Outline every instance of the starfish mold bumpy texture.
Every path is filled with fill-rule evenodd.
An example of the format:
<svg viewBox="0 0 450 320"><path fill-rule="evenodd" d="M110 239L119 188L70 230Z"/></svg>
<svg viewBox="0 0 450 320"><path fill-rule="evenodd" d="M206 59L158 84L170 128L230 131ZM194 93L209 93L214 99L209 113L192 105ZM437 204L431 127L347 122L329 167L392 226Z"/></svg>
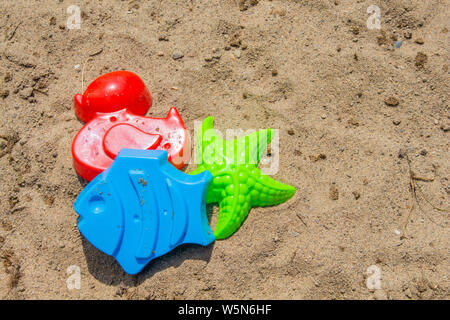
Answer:
<svg viewBox="0 0 450 320"><path fill-rule="evenodd" d="M198 167L190 174L197 174L207 170L214 176L207 194L206 203L219 203L219 214L214 234L217 239L223 239L232 235L242 224L252 207L277 205L290 199L295 193L296 189L292 186L281 183L263 174L257 166L263 153L272 139L273 133L271 129L261 130L233 140L224 140L214 129L214 117L208 117L203 122L197 136L197 155Z"/></svg>

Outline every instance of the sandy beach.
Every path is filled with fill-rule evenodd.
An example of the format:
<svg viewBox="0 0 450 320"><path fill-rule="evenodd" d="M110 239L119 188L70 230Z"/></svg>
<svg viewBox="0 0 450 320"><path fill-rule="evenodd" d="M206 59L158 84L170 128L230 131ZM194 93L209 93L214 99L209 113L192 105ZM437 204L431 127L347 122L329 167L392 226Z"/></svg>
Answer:
<svg viewBox="0 0 450 320"><path fill-rule="evenodd" d="M0 94L0 299L448 299L450 286L450 234L449 230L450 190L449 25L450 1L393 0L389 1L299 0L82 1L72 0L14 1L0 0ZM113 258L99 251L79 233L73 203L87 182L78 176L72 165L71 141L83 125L73 111L73 95L84 92L88 84L102 74L117 70L129 70L142 77L154 100L147 116L165 117L170 107L175 106L192 134L195 123L213 115L216 129L277 129L279 133L279 167L273 178L297 188L294 198L278 206L252 209L242 227L228 239L216 241L207 247L186 244L149 263L139 275L127 275ZM218 205L207 205L212 228L217 220ZM80 272L79 289L68 285L74 272ZM197 166L191 162L183 171L191 172ZM379 27L375 11L367 8L379 8Z"/></svg>

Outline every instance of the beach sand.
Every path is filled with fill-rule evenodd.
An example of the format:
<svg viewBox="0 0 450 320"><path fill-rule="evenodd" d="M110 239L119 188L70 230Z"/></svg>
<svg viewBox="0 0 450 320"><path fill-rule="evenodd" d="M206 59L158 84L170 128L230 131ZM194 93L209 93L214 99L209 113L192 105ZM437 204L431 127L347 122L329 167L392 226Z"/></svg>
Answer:
<svg viewBox="0 0 450 320"><path fill-rule="evenodd" d="M127 1L0 1L1 42L0 52L0 299L410 299L449 299L449 246L450 172L449 149L449 1L394 0L390 1L295 0ZM83 123L76 118L73 108L73 95L84 91L88 84L100 75L115 70L131 70L141 77L153 95L153 104L147 115L164 118L171 106L177 107L190 131L207 116L214 116L216 129L279 129L279 168L273 178L298 188L294 197L280 206L252 209L242 227L233 236L207 246L184 245L149 263L141 274L126 275L115 260L90 245L79 232L73 202L87 182L78 177L72 165L71 142ZM77 5L81 11L81 29L67 28L68 6ZM380 30L367 25L369 5L378 5L381 11ZM80 289L69 287L66 281L80 270ZM212 205L208 207L213 227L219 207ZM186 173L195 168L193 163L185 169Z"/></svg>

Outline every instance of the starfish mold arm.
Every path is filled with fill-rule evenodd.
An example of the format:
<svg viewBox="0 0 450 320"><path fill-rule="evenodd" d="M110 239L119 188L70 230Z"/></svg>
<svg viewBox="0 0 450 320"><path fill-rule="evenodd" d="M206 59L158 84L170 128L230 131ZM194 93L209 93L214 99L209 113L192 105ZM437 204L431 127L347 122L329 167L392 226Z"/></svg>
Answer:
<svg viewBox="0 0 450 320"><path fill-rule="evenodd" d="M197 135L197 155L198 167L190 174L196 174L208 170L213 175L213 179L208 190L206 203L219 203L219 214L214 234L217 239L224 239L233 234L243 224L252 206L268 206L280 204L291 198L295 192L295 188L284 184L262 174L257 165L264 151L272 140L273 130L261 130L233 140L224 140L213 128L213 117L208 117L203 121L201 129Z"/></svg>
<svg viewBox="0 0 450 320"><path fill-rule="evenodd" d="M225 176L218 175L214 176L213 181L210 185L207 194L206 198L206 202L207 204L214 203L218 203L221 199L223 195L224 182L222 181L226 181L229 176L227 175ZM200 167L189 173L189 174L196 175L205 171L208 171L203 167Z"/></svg>
<svg viewBox="0 0 450 320"><path fill-rule="evenodd" d="M217 239L223 239L232 235L242 224L246 218L251 208L251 196L248 189L245 185L239 183L235 176L234 183L228 185L222 192L222 197L219 203L219 213L218 218L214 232L214 234Z"/></svg>
<svg viewBox="0 0 450 320"><path fill-rule="evenodd" d="M223 239L232 235L242 224L245 220L251 208L255 206L270 206L280 204L291 198L295 193L296 189L292 186L284 184L262 174L258 168L253 168L250 172L240 171L232 177L226 176L216 177L211 186L208 195L212 197L219 198L219 214L214 234L217 239Z"/></svg>
<svg viewBox="0 0 450 320"><path fill-rule="evenodd" d="M251 193L251 200L252 206L268 206L277 205L282 203L290 199L294 195L296 191L295 187L282 183L262 174L258 168L257 168L252 171L251 176L246 183L252 185L250 195Z"/></svg>
<svg viewBox="0 0 450 320"><path fill-rule="evenodd" d="M295 188L291 186L281 183L269 177L262 174L259 169L250 165L246 165L232 175L226 174L216 175L208 191L208 197L211 202L219 202L219 214L215 229L214 234L217 239L223 239L232 235L242 224L245 220L251 208L255 206L267 206L276 205L284 202L291 198L295 193Z"/></svg>

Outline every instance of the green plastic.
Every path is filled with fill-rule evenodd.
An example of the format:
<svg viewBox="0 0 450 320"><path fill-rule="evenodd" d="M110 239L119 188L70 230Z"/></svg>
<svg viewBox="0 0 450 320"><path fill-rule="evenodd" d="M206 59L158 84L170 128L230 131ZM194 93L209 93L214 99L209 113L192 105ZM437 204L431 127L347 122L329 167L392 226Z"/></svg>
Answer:
<svg viewBox="0 0 450 320"><path fill-rule="evenodd" d="M229 237L241 226L252 207L277 205L290 199L295 193L296 189L292 186L281 183L263 174L257 166L264 151L272 139L273 133L271 129L261 130L233 140L222 139L214 129L214 117L208 117L203 122L197 137L197 161L201 164L190 174L198 174L207 170L213 175L213 179L208 190L206 203L219 203L219 210L218 219L214 233L216 239L223 239Z"/></svg>

